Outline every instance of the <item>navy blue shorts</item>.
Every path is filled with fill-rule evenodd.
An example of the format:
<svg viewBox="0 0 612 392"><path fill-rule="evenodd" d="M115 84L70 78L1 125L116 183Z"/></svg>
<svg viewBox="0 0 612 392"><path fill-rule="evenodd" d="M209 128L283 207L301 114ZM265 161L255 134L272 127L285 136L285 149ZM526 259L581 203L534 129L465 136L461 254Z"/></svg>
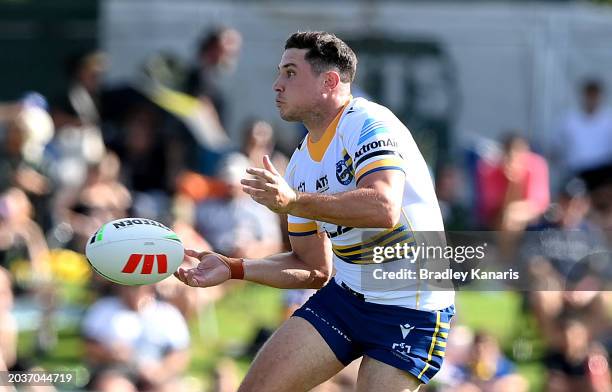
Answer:
<svg viewBox="0 0 612 392"><path fill-rule="evenodd" d="M294 315L305 319L313 325L335 354L339 361L346 365L358 358L365 355L411 374L426 385L439 370L443 360L451 319L454 314L454 306L438 311L421 311L393 305L384 305L366 302L350 293L340 286L332 279L328 284L312 296Z"/></svg>

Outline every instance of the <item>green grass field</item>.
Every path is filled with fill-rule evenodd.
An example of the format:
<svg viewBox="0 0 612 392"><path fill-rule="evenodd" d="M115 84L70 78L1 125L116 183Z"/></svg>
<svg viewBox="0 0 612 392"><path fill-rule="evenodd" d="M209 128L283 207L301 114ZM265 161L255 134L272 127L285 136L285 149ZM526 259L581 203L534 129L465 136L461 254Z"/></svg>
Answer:
<svg viewBox="0 0 612 392"><path fill-rule="evenodd" d="M260 327L276 328L281 318L281 290L263 287L252 284L246 284L231 292L213 307L203 310L200 319L191 321L192 342L191 349L192 357L189 372L205 388L209 385L212 372L219 360L225 357L235 358L242 375L247 370L251 359L242 355ZM517 294L504 292L462 292L457 294L457 321L474 329L484 329L497 336L505 353L512 357L515 339L527 342L529 347L538 347L538 337L530 326L530 321L521 313L521 299ZM34 362L49 369L68 368L82 368L83 349L78 327L60 330L58 345L50 353L41 356L35 353L34 334L24 333L20 335L19 348L20 355L34 357ZM519 370L529 381L533 392L541 389L543 373L541 365L528 357L519 363Z"/></svg>

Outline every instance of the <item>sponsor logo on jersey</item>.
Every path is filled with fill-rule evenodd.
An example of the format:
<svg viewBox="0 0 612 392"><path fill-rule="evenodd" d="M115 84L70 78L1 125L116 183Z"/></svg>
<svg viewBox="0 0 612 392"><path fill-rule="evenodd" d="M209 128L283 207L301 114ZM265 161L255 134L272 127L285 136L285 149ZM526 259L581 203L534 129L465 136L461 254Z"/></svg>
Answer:
<svg viewBox="0 0 612 392"><path fill-rule="evenodd" d="M157 259L157 269L158 273L167 273L167 256L164 254L132 254L129 258L122 270L123 273L127 273L131 274L135 272L136 268L141 264L141 260L145 259L144 260L140 274L151 274L156 261Z"/></svg>
<svg viewBox="0 0 612 392"><path fill-rule="evenodd" d="M369 152L369 151L383 147L397 147L397 142L393 139L390 138L386 140L377 140L364 145L355 153L355 158L359 158L364 154Z"/></svg>
<svg viewBox="0 0 612 392"><path fill-rule="evenodd" d="M324 192L328 190L329 188L329 183L327 177L327 175L325 175L321 177L316 181L316 191L319 192Z"/></svg>
<svg viewBox="0 0 612 392"><path fill-rule="evenodd" d="M298 185L297 190L300 192L306 192L306 189L305 182L303 181Z"/></svg>

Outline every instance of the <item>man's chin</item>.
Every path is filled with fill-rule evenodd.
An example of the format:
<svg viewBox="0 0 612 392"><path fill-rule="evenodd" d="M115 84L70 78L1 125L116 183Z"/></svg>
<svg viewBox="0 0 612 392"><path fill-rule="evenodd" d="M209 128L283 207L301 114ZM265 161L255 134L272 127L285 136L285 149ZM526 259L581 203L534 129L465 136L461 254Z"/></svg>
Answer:
<svg viewBox="0 0 612 392"><path fill-rule="evenodd" d="M281 110L279 110L279 114L282 120L289 122L297 122L301 120L295 116L291 115L290 113L284 112Z"/></svg>

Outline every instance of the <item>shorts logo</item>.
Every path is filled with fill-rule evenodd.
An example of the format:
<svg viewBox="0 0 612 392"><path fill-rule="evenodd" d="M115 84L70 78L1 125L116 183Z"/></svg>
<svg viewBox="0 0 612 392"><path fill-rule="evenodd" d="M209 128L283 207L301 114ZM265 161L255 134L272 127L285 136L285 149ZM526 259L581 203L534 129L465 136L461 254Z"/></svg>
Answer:
<svg viewBox="0 0 612 392"><path fill-rule="evenodd" d="M376 149L383 147L397 147L397 142L393 139L390 138L386 140L376 140L367 144L363 145L355 154L355 159L360 157L371 150Z"/></svg>
<svg viewBox="0 0 612 392"><path fill-rule="evenodd" d="M316 181L316 191L320 193L323 192L327 191L329 188L329 184L328 182L327 175L325 175L321 177Z"/></svg>
<svg viewBox="0 0 612 392"><path fill-rule="evenodd" d="M336 163L336 177L339 182L343 185L347 185L352 181L353 177L352 173L345 160L343 159L342 159Z"/></svg>
<svg viewBox="0 0 612 392"><path fill-rule="evenodd" d="M406 339L407 335L411 332L412 329L414 329L414 326L409 326L411 325L407 323L403 325L400 325L400 327L403 339Z"/></svg>
<svg viewBox="0 0 612 392"><path fill-rule="evenodd" d="M405 344L407 343L401 342L403 343L393 343L392 348L392 350L396 351L399 354L404 357L409 357L409 356L411 349L411 345Z"/></svg>

